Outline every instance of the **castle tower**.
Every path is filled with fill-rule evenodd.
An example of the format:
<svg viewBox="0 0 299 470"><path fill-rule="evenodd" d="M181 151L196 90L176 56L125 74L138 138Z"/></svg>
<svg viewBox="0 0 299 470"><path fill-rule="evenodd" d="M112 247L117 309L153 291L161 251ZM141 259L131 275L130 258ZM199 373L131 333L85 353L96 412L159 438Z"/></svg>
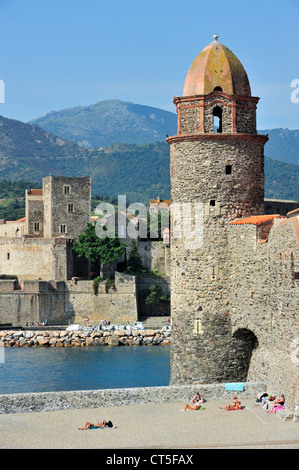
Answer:
<svg viewBox="0 0 299 470"><path fill-rule="evenodd" d="M248 338L235 338L231 336L229 294L230 258L227 240L228 222L240 217L264 214L264 146L268 138L256 133L256 109L259 98L252 97L249 81L246 72L237 57L214 36L214 40L194 60L186 77L183 96L174 98L178 118L177 135L166 139L170 145L171 203L179 207L180 217L172 220L171 241L171 305L172 327L171 368L171 384L224 382L228 381L245 380L247 372L244 359L245 344ZM203 234L200 243L187 243L183 223L188 215L188 204L193 215L202 208L201 215L189 225ZM177 233L176 223L181 220L181 238Z"/></svg>

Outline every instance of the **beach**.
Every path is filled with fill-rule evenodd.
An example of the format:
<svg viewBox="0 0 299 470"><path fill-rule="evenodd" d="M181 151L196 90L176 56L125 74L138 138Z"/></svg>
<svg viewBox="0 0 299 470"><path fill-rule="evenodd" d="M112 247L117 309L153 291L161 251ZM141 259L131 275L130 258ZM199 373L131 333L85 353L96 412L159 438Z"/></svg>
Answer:
<svg viewBox="0 0 299 470"><path fill-rule="evenodd" d="M255 403L255 398L242 399L243 411L226 411L218 408L228 402L212 400L204 403L204 410L182 412L185 402L165 403L156 403L90 408L11 414L0 414L0 449L114 449L119 450L128 449L137 452L142 450L167 449L275 449L299 449L299 422L285 421L273 414L268 413ZM87 422L95 423L99 419L111 420L115 428L98 429L83 431L77 430Z"/></svg>

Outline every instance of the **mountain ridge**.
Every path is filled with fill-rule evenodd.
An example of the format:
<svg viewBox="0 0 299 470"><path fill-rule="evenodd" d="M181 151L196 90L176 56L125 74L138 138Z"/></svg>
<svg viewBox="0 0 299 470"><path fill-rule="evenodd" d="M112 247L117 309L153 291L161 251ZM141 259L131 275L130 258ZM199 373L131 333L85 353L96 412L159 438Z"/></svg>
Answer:
<svg viewBox="0 0 299 470"><path fill-rule="evenodd" d="M55 135L35 125L25 123L0 116L0 179L36 181L41 182L42 178L50 174L64 176L92 176L92 193L116 198L120 194L126 194L128 202L142 202L147 204L148 200L159 196L165 199L170 199L169 145L165 142L130 144L119 143L97 149L89 149ZM265 163L265 197L299 200L299 166L295 164L284 162L268 157L266 152ZM283 137L285 148L291 145L294 156L297 151L295 131L278 130ZM291 144L287 143L291 135ZM289 151L285 156L288 160Z"/></svg>

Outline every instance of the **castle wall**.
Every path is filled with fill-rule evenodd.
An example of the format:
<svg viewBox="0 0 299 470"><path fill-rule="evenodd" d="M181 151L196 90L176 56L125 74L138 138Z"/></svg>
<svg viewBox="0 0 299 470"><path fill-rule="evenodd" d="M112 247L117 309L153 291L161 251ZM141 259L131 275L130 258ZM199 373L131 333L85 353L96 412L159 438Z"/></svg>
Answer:
<svg viewBox="0 0 299 470"><path fill-rule="evenodd" d="M67 262L67 245L68 243L66 239L56 239L28 238L24 237L20 238L16 238L0 237L0 274L15 275L20 279L39 279L43 280L56 279L68 279Z"/></svg>
<svg viewBox="0 0 299 470"><path fill-rule="evenodd" d="M137 311L137 293L136 278L131 276L115 272L115 285L106 292L106 281L99 284L97 295L94 293L92 281L80 281L75 282L71 281L66 281L65 304L65 314L67 318L72 317L75 322L81 323L88 318L93 322L98 323L102 319L106 319L113 323L119 324L136 321L138 316Z"/></svg>
<svg viewBox="0 0 299 470"><path fill-rule="evenodd" d="M11 238L20 237L22 236L24 227L24 223L16 221L9 221L7 222L3 220L0 223L0 238L5 237Z"/></svg>
<svg viewBox="0 0 299 470"><path fill-rule="evenodd" d="M90 177L81 178L69 177L54 177L50 176L43 179L43 194L45 209L45 237L57 237L64 235L77 239L79 235L84 232L87 224L90 220L91 182ZM61 226L65 226L65 231L61 231Z"/></svg>
<svg viewBox="0 0 299 470"><path fill-rule="evenodd" d="M169 248L165 247L162 241L157 241L146 239L148 240L138 240L138 251L141 257L142 261L143 267L149 271L157 270L160 274L169 274L168 266L169 254Z"/></svg>
<svg viewBox="0 0 299 470"><path fill-rule="evenodd" d="M99 323L101 319L106 319L113 323L119 324L136 321L138 317L137 310L137 294L136 277L115 272L115 285L107 291L105 282L99 284L98 294L94 293L92 281L52 281L48 282L27 280L20 282L20 288L16 290L16 283L12 280L0 280L0 323L11 323L16 326L24 325L28 322L37 322L41 323L46 320L50 323L82 322L88 318L95 323Z"/></svg>
<svg viewBox="0 0 299 470"><path fill-rule="evenodd" d="M32 323L39 322L41 323L46 320L53 321L58 321L65 320L64 315L64 283L54 282L26 281L20 282L20 288L15 290L16 285L8 285L14 281L6 281L0 280L0 323L10 323L17 326L26 324L26 322Z"/></svg>
<svg viewBox="0 0 299 470"><path fill-rule="evenodd" d="M44 203L42 195L32 195L26 190L26 211L25 230L25 234L38 237L44 237Z"/></svg>
<svg viewBox="0 0 299 470"><path fill-rule="evenodd" d="M230 311L232 331L232 335L244 332L253 333L257 339L252 352L252 356L248 358L250 362L247 380L264 380L268 385L268 389L274 393L279 394L284 393L289 403L294 401L298 384L298 373L299 359L295 357L298 349L298 303L299 281L293 279L293 272L299 272L299 251L293 226L294 220L286 218L283 222L276 220L270 231L268 241L260 241L257 227L253 225L244 225L232 226L229 235L229 241L231 261L230 280Z"/></svg>

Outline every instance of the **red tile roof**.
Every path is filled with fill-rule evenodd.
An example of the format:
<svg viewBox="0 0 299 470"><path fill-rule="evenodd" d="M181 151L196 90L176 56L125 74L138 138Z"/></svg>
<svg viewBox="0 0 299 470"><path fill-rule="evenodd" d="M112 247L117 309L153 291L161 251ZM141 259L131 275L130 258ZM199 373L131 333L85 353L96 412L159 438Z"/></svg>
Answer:
<svg viewBox="0 0 299 470"><path fill-rule="evenodd" d="M284 219L285 217L278 214L274 214L272 215L267 215L251 216L241 219L237 219L229 223L229 225L244 225L242 224L260 225L264 223L273 221L276 218L280 218Z"/></svg>
<svg viewBox="0 0 299 470"><path fill-rule="evenodd" d="M32 189L28 190L28 195L37 196L42 196L43 194L43 190L41 189Z"/></svg>

